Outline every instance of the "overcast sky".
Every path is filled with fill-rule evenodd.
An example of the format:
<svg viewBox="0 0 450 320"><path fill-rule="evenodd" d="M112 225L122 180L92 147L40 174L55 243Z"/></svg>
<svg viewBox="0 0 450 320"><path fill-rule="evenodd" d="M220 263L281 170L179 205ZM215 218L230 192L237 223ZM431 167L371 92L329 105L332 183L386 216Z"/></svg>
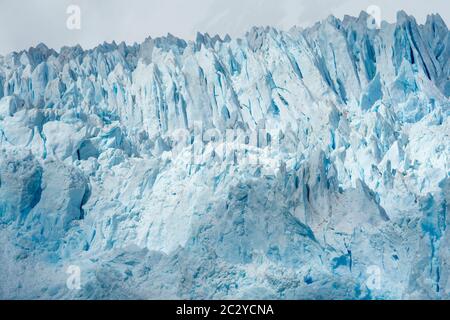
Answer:
<svg viewBox="0 0 450 320"><path fill-rule="evenodd" d="M383 20L395 21L396 12L401 9L415 16L419 22L424 22L427 13L440 13L448 25L450 20L450 0L444 0L0 0L0 54L4 55L11 51L24 49L42 42L57 50L64 45L81 44L83 48L90 48L104 41L126 41L127 43L140 42L148 36L156 37L170 33L186 39L193 39L197 31L223 35L228 33L232 36L241 36L254 25L263 26L270 25L286 30L295 25L308 26L332 14L340 18L345 14L358 15L361 10L365 10L371 5L379 6ZM65 12L70 4L77 4L81 10L81 30L70 30L65 26L69 15Z"/></svg>

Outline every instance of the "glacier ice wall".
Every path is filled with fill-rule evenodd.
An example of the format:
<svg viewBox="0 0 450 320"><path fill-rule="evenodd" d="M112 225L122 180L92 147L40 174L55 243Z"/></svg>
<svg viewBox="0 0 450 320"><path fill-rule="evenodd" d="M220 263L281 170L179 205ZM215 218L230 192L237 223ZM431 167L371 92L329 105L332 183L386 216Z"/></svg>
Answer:
<svg viewBox="0 0 450 320"><path fill-rule="evenodd" d="M208 299L231 298L254 299L450 299L449 171L450 32L439 15L430 15L423 26L402 11L394 24L383 23L380 29L368 29L366 13L341 20L331 17L307 29L294 28L285 32L270 28L253 28L242 40L198 34L196 41L185 41L170 35L133 45L105 43L89 51L76 46L62 48L59 53L42 45L0 58L0 299L67 299ZM75 290L66 284L72 266L79 267L81 286Z"/></svg>

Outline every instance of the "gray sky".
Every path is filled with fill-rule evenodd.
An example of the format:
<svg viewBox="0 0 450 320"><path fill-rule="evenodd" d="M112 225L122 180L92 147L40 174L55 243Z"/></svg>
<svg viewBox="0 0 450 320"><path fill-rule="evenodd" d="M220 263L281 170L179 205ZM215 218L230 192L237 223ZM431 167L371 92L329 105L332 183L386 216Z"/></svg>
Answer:
<svg viewBox="0 0 450 320"><path fill-rule="evenodd" d="M332 14L340 18L345 14L358 15L361 10L365 10L372 4L380 7L382 20L395 21L396 12L401 9L415 16L419 22L424 22L427 13L439 13L450 26L450 0L265 0L0 0L0 54L4 55L11 51L24 49L42 42L57 50L64 45L81 44L83 48L90 48L102 42L115 40L119 42L123 40L129 43L140 42L148 36L156 37L170 33L186 39L193 39L197 31L223 35L228 33L232 36L241 36L254 25L263 26L270 25L286 30L293 26L308 26ZM65 12L70 4L77 4L81 10L81 30L70 30L65 26L69 15Z"/></svg>

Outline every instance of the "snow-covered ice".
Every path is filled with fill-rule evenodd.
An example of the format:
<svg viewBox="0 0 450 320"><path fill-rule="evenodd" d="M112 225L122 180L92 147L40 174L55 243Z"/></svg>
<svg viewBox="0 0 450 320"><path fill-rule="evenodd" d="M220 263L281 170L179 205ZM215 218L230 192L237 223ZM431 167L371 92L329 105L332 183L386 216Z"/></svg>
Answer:
<svg viewBox="0 0 450 320"><path fill-rule="evenodd" d="M198 34L196 41L185 41L170 35L133 45L105 43L91 50L68 46L57 52L43 45L0 57L0 292L1 299L229 299L450 299L449 159L450 143L450 32L439 15L430 15L422 26L404 12L399 12L396 24L383 22L380 29L368 29L366 12L357 17L329 18L307 29L293 28L288 31L254 27L241 40ZM67 285L69 266L80 267L80 290Z"/></svg>

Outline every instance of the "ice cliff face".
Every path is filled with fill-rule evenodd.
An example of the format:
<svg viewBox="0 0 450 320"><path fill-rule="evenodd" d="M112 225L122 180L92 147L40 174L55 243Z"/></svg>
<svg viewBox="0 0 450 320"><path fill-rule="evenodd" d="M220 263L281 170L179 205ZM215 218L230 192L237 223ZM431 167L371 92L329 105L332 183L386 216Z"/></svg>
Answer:
<svg viewBox="0 0 450 320"><path fill-rule="evenodd" d="M432 14L422 26L412 17L400 11L396 24L383 24L380 30L368 28L366 14L341 20L332 17L307 29L293 29L285 33L271 28L253 28L242 40L198 35L196 42L187 42L170 35L131 46L106 43L86 52L79 47L64 48L58 53L44 45L0 58L0 298L95 299L120 298L270 298L293 299L450 298L450 232L448 226L450 125L450 33L440 16ZM66 285L73 265L81 271L81 286L78 291Z"/></svg>

